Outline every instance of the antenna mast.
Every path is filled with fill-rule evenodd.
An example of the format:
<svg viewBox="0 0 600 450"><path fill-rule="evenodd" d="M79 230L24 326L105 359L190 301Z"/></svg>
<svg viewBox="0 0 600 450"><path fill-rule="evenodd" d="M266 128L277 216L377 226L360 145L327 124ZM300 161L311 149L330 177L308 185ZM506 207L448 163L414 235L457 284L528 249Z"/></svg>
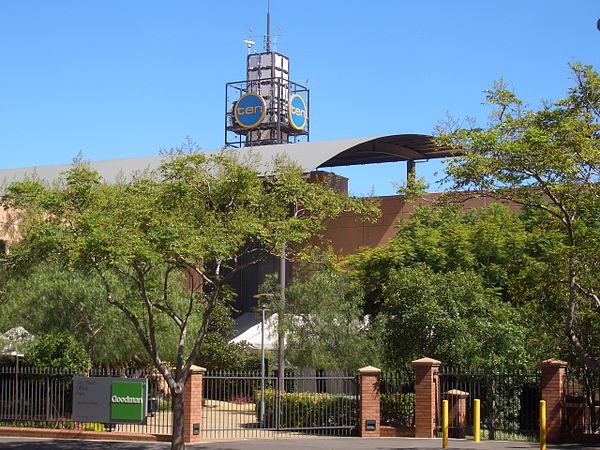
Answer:
<svg viewBox="0 0 600 450"><path fill-rule="evenodd" d="M267 1L268 4L267 13L267 24L266 45L266 52L269 53L271 52L271 48L270 29L270 0Z"/></svg>

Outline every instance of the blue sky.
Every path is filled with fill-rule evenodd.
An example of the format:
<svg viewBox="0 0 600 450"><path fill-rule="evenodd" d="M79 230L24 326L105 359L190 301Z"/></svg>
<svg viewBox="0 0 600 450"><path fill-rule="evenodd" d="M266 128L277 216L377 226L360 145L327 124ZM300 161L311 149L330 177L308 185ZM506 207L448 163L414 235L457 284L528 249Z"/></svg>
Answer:
<svg viewBox="0 0 600 450"><path fill-rule="evenodd" d="M266 0L227 1L159 0L1 0L0 9L0 168L18 167L68 162L81 150L87 159L94 160L158 154L161 148L177 147L188 135L208 151L222 147L224 139L224 84L244 78L246 49L242 41L250 36L262 45L265 23ZM502 75L521 98L534 107L543 99L555 99L563 95L570 84L568 62L579 61L600 67L600 34L595 25L600 16L600 1L512 1L419 0L405 1L306 0L302 2L271 0L272 31L276 36L278 50L291 58L291 79L311 88L311 141L399 133L429 133L448 112L457 117L473 116L484 122L488 112L482 105L482 92ZM405 178L404 164L335 169L339 173L350 177L352 193L393 194L392 182ZM418 174L431 180L442 165L432 161L417 165Z"/></svg>

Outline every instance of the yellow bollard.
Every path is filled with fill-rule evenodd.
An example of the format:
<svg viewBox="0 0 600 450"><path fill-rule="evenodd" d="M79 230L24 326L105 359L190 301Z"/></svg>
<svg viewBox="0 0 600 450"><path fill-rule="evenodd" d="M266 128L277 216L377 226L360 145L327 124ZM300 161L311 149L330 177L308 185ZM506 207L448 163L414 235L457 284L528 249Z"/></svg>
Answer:
<svg viewBox="0 0 600 450"><path fill-rule="evenodd" d="M540 450L546 450L546 404L545 400L541 400L540 403Z"/></svg>
<svg viewBox="0 0 600 450"><path fill-rule="evenodd" d="M448 400L443 400L442 403L442 434L443 432L442 441L442 448L448 448Z"/></svg>
<svg viewBox="0 0 600 450"><path fill-rule="evenodd" d="M474 403L473 408L474 406L473 417L473 438L475 443L479 443L480 441L480 400L478 399L474 399Z"/></svg>

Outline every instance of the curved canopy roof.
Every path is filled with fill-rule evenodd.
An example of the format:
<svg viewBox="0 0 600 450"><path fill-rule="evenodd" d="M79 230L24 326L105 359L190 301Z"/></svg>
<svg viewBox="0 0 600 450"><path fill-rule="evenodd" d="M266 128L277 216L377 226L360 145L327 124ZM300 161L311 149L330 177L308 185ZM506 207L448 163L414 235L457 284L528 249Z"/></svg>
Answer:
<svg viewBox="0 0 600 450"><path fill-rule="evenodd" d="M300 166L307 173L323 168L389 162L407 161L440 158L454 155L449 148L436 146L431 136L416 134L401 134L395 135L288 144L247 147L236 150L242 155L251 153L257 156L261 171L266 174L270 173L270 168L275 157L285 155ZM141 157L91 162L91 166L98 171L107 182L115 181L121 174L125 175L137 171L156 168L160 163L162 156ZM0 186L33 174L48 181L52 181L69 168L71 164L64 164L0 170Z"/></svg>
<svg viewBox="0 0 600 450"><path fill-rule="evenodd" d="M276 155L286 154L307 172L311 172L320 168L378 163L421 160L446 157L454 154L450 148L435 146L432 136L415 134L394 135L326 141L251 147L253 151L260 155L262 161L270 161Z"/></svg>

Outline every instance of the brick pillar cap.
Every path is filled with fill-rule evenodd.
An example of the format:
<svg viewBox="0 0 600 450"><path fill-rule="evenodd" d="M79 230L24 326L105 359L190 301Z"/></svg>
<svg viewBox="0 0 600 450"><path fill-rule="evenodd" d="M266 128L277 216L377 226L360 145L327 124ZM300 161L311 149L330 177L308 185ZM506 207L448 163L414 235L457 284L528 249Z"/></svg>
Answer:
<svg viewBox="0 0 600 450"><path fill-rule="evenodd" d="M547 359L542 362L543 367L547 366L554 367L558 366L559 367L567 367L568 363L562 360L556 359Z"/></svg>
<svg viewBox="0 0 600 450"><path fill-rule="evenodd" d="M439 361L431 358L426 357L412 361L412 364L415 366L423 365L432 366L438 366L442 363Z"/></svg>
<svg viewBox="0 0 600 450"><path fill-rule="evenodd" d="M460 398L465 398L469 396L470 394L467 392L456 389L453 389L446 392L446 396L456 396Z"/></svg>
<svg viewBox="0 0 600 450"><path fill-rule="evenodd" d="M379 374L382 372L381 369L371 366L368 366L358 369L358 371L360 375Z"/></svg>
<svg viewBox="0 0 600 450"><path fill-rule="evenodd" d="M192 365L190 369L190 373L193 374L201 373L205 373L207 370L206 368L195 365Z"/></svg>

